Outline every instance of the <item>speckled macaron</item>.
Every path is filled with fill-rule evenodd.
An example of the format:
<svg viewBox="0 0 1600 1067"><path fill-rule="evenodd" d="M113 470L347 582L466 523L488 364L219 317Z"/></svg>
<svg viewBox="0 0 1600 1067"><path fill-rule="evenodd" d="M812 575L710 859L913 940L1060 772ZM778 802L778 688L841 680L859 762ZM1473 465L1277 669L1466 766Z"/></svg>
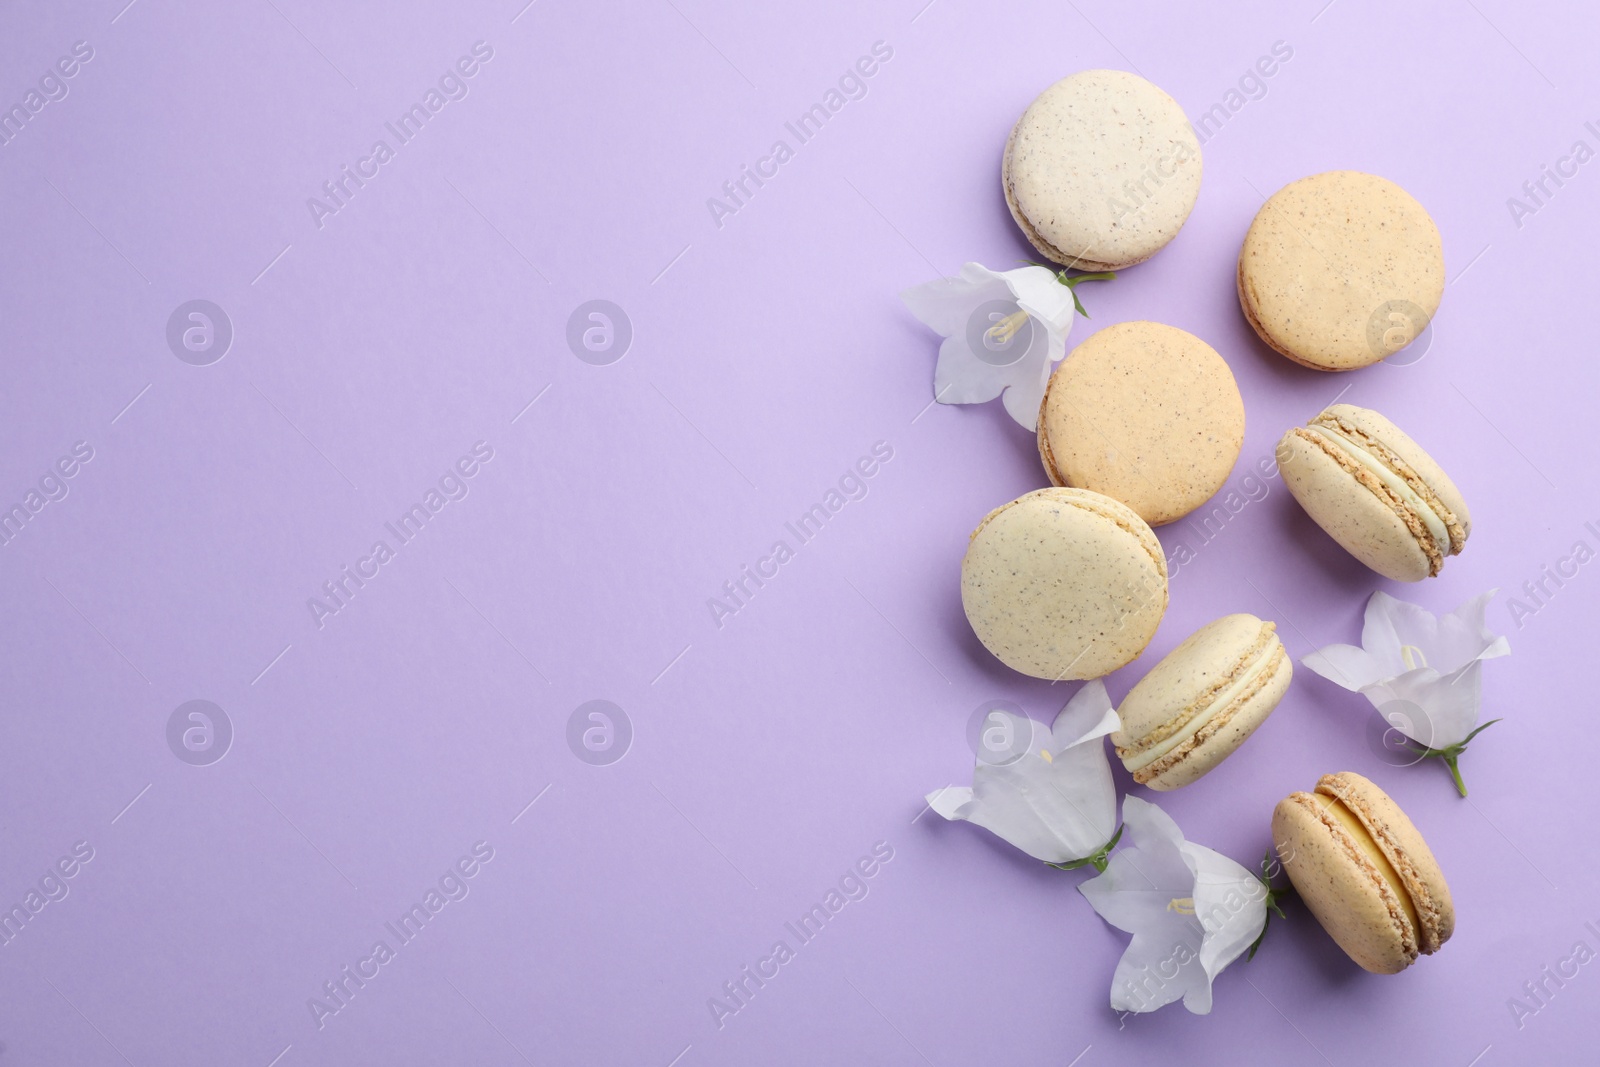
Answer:
<svg viewBox="0 0 1600 1067"><path fill-rule="evenodd" d="M1092 271L1119 270L1150 258L1176 236L1193 208L1201 182L1202 162L1199 144L1183 109L1165 92L1137 75L1117 70L1087 70L1072 75L1050 86L1027 108L1011 132L1003 155L1002 176L1005 198L1014 218L1032 245L1046 258L1069 267Z"/></svg>
<svg viewBox="0 0 1600 1067"><path fill-rule="evenodd" d="M1289 430L1279 442L1276 459L1288 489L1314 521L1353 556L1381 575L1399 581L1418 581L1438 574L1446 558L1463 550L1472 526L1466 502L1448 475L1421 446L1377 411L1339 403L1325 410L1305 426Z"/></svg>
<svg viewBox="0 0 1600 1067"><path fill-rule="evenodd" d="M1232 372L1220 355L1202 340L1176 327L1142 321L1121 323L1094 333L1059 364L1049 381L1038 419L1038 447L1045 470L1053 485L1087 488L1122 501L1153 527L1174 521L1199 507L1223 485L1239 455L1245 428L1245 408Z"/></svg>
<svg viewBox="0 0 1600 1067"><path fill-rule="evenodd" d="M1272 835L1278 856L1300 899L1350 958L1370 973L1394 974L1411 965L1419 955L1436 953L1454 932L1455 914L1449 888L1435 858L1412 822L1389 796L1369 780L1351 771L1322 776L1313 793L1296 792L1277 804L1272 820Z"/></svg>
<svg viewBox="0 0 1600 1067"><path fill-rule="evenodd" d="M1317 370L1342 371L1367 366L1394 354L1421 334L1439 307L1446 279L1440 234L1428 211L1402 188L1385 178L1354 171L1336 171L1309 176L1285 186L1264 203L1247 232L1239 257L1237 283L1242 311L1264 343L1295 362Z"/></svg>
<svg viewBox="0 0 1600 1067"><path fill-rule="evenodd" d="M1118 755L1136 782L1164 792L1195 782L1239 748L1273 711L1289 688L1293 667L1273 624L1250 614L1232 614L1213 621L1190 636L1146 674L1125 697L1118 711L1123 726L1111 736Z"/></svg>
<svg viewBox="0 0 1600 1067"><path fill-rule="evenodd" d="M1098 678L1136 659L1153 637L1168 603L1166 562L1154 533L1130 508L1108 497L1082 489L1048 488L1031 492L989 513L971 535L961 568L961 595L966 616L983 645L1005 664L1024 674L1053 681Z"/></svg>

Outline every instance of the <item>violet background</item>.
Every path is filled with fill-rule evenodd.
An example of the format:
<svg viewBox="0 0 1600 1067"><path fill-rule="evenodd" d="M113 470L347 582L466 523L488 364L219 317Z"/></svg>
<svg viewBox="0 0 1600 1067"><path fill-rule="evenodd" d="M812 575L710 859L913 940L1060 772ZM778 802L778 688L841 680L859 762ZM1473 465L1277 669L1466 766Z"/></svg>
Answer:
<svg viewBox="0 0 1600 1067"><path fill-rule="evenodd" d="M1591 258L1599 219L1592 163L1518 227L1505 203L1598 120L1594 12L1556 3L980 4L951 0L770 6L679 0L341 4L111 0L0 11L0 104L10 107L79 39L95 57L0 153L0 499L9 508L79 439L96 455L0 554L0 904L11 905L79 839L96 856L0 953L0 1064L1031 1064L1304 1062L1555 1063L1592 1058L1599 974L1587 966L1519 1029L1506 1002L1583 940L1598 949L1589 684L1600 577L1587 566L1519 627L1507 601L1600 523L1593 449L1577 445L1596 396ZM996 405L927 409L936 343L896 294L973 259L1003 269L1030 255L999 196L999 155L1010 124L1040 89L1079 68L1136 68L1198 117L1280 40L1294 55L1204 146L1205 181L1190 223L1155 260L1082 292L1095 327L1146 317L1194 331L1227 357L1247 401L1248 435L1233 481L1338 393L1393 416L1450 469L1474 508L1472 544L1436 581L1400 588L1358 567L1308 521L1276 480L1206 545L1183 523L1160 532L1198 550L1145 657L1107 680L1114 700L1196 625L1233 610L1277 618L1292 654L1358 637L1364 601L1378 587L1442 611L1498 585L1489 620L1515 651L1485 668L1486 716L1507 716L1466 755L1467 801L1439 767L1386 768L1367 746L1367 704L1302 669L1273 719L1204 781L1160 801L1192 838L1253 864L1277 799L1335 769L1368 773L1414 816L1450 877L1460 922L1447 949L1396 978L1366 976L1297 908L1255 959L1223 974L1209 1018L1174 1008L1121 1022L1105 1004L1124 942L1075 891L1084 876L1048 870L974 828L920 815L923 793L969 776L968 715L1001 697L1048 722L1072 690L1016 676L982 651L961 616L956 573L968 531L988 509L1044 483L1031 440ZM1237 247L1262 198L1297 177L1339 167L1383 173L1419 197L1441 226L1451 280L1424 359L1333 378L1289 365L1254 339L1233 294ZM425 130L319 230L305 204L480 39L495 55ZM320 631L305 604L480 439L495 458ZM319 1031L306 1003L480 839L495 859ZM720 1031L706 1004L880 840L895 858ZM759 156L877 40L894 57L737 215L714 225L705 200ZM879 440L894 458L720 630L706 604ZM200 768L176 760L164 737L172 709L196 697L220 704L236 732L225 759ZM194 297L218 302L236 331L225 359L196 368L167 350L167 316ZM595 297L624 307L635 333L625 359L591 367L566 347L567 316ZM567 717L596 697L623 707L635 733L623 760L597 768L568 750Z"/></svg>

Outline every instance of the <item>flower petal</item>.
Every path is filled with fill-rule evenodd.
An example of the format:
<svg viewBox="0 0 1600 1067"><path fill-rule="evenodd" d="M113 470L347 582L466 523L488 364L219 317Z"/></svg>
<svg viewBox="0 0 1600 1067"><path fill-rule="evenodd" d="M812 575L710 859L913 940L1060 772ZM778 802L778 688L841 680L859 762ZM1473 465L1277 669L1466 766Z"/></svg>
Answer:
<svg viewBox="0 0 1600 1067"><path fill-rule="evenodd" d="M937 279L902 291L901 298L913 315L933 330L946 337L963 334L969 314L978 304L1009 292L1003 281L977 264L967 264L980 272L968 278L965 268L961 277Z"/></svg>
<svg viewBox="0 0 1600 1067"><path fill-rule="evenodd" d="M973 800L973 790L969 787L949 786L926 795L925 800L931 809L949 821L965 818L959 811Z"/></svg>
<svg viewBox="0 0 1600 1067"><path fill-rule="evenodd" d="M983 362L972 350L963 332L944 338L941 344L935 370L934 397L940 404L969 404L986 402L995 399L1006 387L1008 377L997 368Z"/></svg>
<svg viewBox="0 0 1600 1067"><path fill-rule="evenodd" d="M1209 998L1209 982L1197 959L1203 933L1193 916L1167 912L1154 928L1135 934L1114 971L1110 993L1110 1004L1113 1010L1140 1013L1153 1011L1182 997L1187 1007L1198 986Z"/></svg>
<svg viewBox="0 0 1600 1067"><path fill-rule="evenodd" d="M1233 860L1201 845L1186 841L1183 847L1184 854L1195 874L1194 900L1196 913L1205 934L1199 955L1199 962L1206 975L1203 991L1197 987L1185 1000L1185 1007L1199 1015L1210 1011L1211 1004L1211 981L1243 953L1260 934L1267 921L1266 892L1260 881L1248 870Z"/></svg>
<svg viewBox="0 0 1600 1067"><path fill-rule="evenodd" d="M1387 673L1378 657L1365 649L1345 644L1334 644L1318 650L1304 657L1301 661L1309 670L1350 691L1358 691L1386 677Z"/></svg>
<svg viewBox="0 0 1600 1067"><path fill-rule="evenodd" d="M1477 723L1481 701L1481 661L1510 653L1509 641L1485 628L1486 606L1497 590L1489 590L1440 618L1423 608L1378 591L1370 597L1365 614L1361 649L1336 643L1319 650L1301 660L1309 669L1349 689L1360 690L1390 725L1418 744L1441 749L1463 741Z"/></svg>
<svg viewBox="0 0 1600 1067"><path fill-rule="evenodd" d="M1444 748L1463 741L1477 722L1481 705L1481 662L1475 660L1464 669L1444 678L1431 669L1412 671L1373 687L1366 694L1394 728L1418 743L1431 748Z"/></svg>
<svg viewBox="0 0 1600 1067"><path fill-rule="evenodd" d="M1107 923L1134 934L1168 911L1171 900L1190 896L1195 879L1180 850L1184 838L1174 821L1157 806L1129 794L1123 798L1124 837L1122 846L1111 855L1106 871L1080 884L1080 891Z"/></svg>
<svg viewBox="0 0 1600 1067"><path fill-rule="evenodd" d="M983 403L1003 394L1005 410L1017 423L1034 430L1051 365L1065 354L1065 340L1073 322L1074 308L1071 291L1047 268L1031 266L1000 273L969 261L957 278L943 278L905 290L900 296L915 316L946 338L941 345L934 379L935 400L945 404ZM996 365L976 350L974 317L982 313L998 319L990 303L1019 307L1028 317L1032 335L1025 350L1008 364Z"/></svg>
<svg viewBox="0 0 1600 1067"><path fill-rule="evenodd" d="M1029 354L1017 365L1015 374L1008 376L1010 383L1003 395L1003 406L1012 419L1025 428L1036 432L1038 419L1050 372L1051 365L1048 359L1036 356L1033 350L1045 346L1036 338L1030 348Z"/></svg>
<svg viewBox="0 0 1600 1067"><path fill-rule="evenodd" d="M1382 677L1393 677L1408 669L1401 657L1402 641L1398 633L1397 610L1404 603L1380 590L1371 595L1365 611L1361 645L1377 661Z"/></svg>
<svg viewBox="0 0 1600 1067"><path fill-rule="evenodd" d="M1083 684L1058 714L1051 729L1052 752L1057 752L1078 744L1110 734L1120 728L1120 720L1111 702L1102 679L1093 679Z"/></svg>
<svg viewBox="0 0 1600 1067"><path fill-rule="evenodd" d="M1102 736L1117 727L1113 710L1109 729L1104 729L1104 716L1083 732L1062 734L1066 742L1058 753L1048 750L1056 745L1053 736L1047 748L1035 743L1021 758L1002 764L976 763L971 790L947 789L928 796L929 804L945 818L968 821L985 828L1031 856L1049 862L1060 863L1085 858L1103 847L1114 832L1116 793ZM1017 734L1035 730L1032 720L997 709L989 714L1002 716ZM1081 706L1094 713L1093 694Z"/></svg>
<svg viewBox="0 0 1600 1067"><path fill-rule="evenodd" d="M1175 822L1155 805L1131 796L1123 798L1123 818L1128 844L1113 854L1104 873L1081 884L1079 889L1105 921L1134 935L1113 976L1110 998L1113 1009L1137 1012L1152 1011L1181 997L1189 1011L1203 1015L1211 1009L1211 980L1252 942L1265 921L1265 893L1246 869L1209 849L1185 841Z"/></svg>

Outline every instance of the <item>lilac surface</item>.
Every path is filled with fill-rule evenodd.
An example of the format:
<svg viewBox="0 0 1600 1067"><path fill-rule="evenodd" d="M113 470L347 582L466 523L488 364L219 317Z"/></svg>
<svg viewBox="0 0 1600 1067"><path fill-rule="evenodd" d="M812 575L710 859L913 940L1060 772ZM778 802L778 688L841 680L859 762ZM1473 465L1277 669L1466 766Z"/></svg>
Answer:
<svg viewBox="0 0 1600 1067"><path fill-rule="evenodd" d="M1588 677L1600 580L1589 564L1535 601L1522 591L1581 542L1600 548L1600 476L1580 438L1596 396L1591 255L1599 219L1591 165L1518 220L1506 202L1581 139L1596 149L1595 14L1552 3L1118 5L578 3L318 4L100 0L0 12L0 103L9 108L79 40L95 55L1 150L0 497L9 509L79 440L94 456L1 551L0 902L9 908L80 840L94 856L0 951L0 1064L811 1063L1421 1062L1463 1064L1578 1062L1591 1056L1599 973L1544 980L1579 940L1599 949ZM1294 56L1205 143L1205 182L1189 225L1155 260L1083 293L1096 327L1146 317L1192 330L1222 351L1240 381L1250 419L1236 487L1282 432L1342 394L1403 424L1452 471L1475 512L1470 549L1422 587L1396 587L1361 569L1307 520L1274 477L1209 540L1182 522L1160 533L1170 555L1188 544L1164 625L1144 658L1107 680L1114 699L1196 625L1233 610L1276 618L1293 655L1358 636L1365 599L1380 586L1439 612L1499 585L1489 618L1515 651L1485 668L1486 716L1507 716L1466 755L1467 801L1439 767L1387 768L1367 747L1365 701L1301 670L1274 719L1221 769L1162 803L1190 837L1249 864L1263 853L1275 800L1339 768L1372 775L1415 817L1451 879L1460 923L1445 952L1392 979L1361 974L1300 909L1216 983L1217 1009L1119 1020L1106 1008L1108 979L1125 943L1075 892L1082 875L1048 870L973 828L919 815L922 793L969 775L964 727L980 702L1007 697L1047 723L1071 691L1011 674L979 647L961 615L956 572L968 531L988 509L1043 483L1032 441L994 405L926 410L937 343L895 296L972 258L1002 269L1029 255L998 194L999 154L1011 122L1042 87L1079 68L1137 68L1199 118L1280 40ZM1234 298L1233 259L1261 198L1296 177L1332 168L1369 169L1405 185L1439 221L1451 281L1425 358L1335 378L1293 367L1255 341ZM317 622L307 604L481 440L494 458L335 615ZM480 40L494 52L453 100L320 227L307 205ZM167 349L167 317L196 297L225 308L236 335L219 363L192 367ZM568 315L596 297L624 307L635 337L620 362L592 367L567 349ZM213 700L234 724L231 751L208 767L177 760L164 733L174 708ZM568 749L568 716L598 697L624 708L634 735L621 761L592 767ZM894 856L810 943L785 930L880 841ZM894 53L808 144L785 130L879 40ZM785 530L881 440L894 454L809 544ZM481 840L494 854L409 944L385 930ZM795 155L720 227L705 202L782 138ZM719 627L706 603L782 538L795 557ZM719 1029L707 1003L783 938L795 956ZM396 953L321 1026L307 1003L382 938ZM1518 1019L1507 1002L1543 979L1546 1005Z"/></svg>

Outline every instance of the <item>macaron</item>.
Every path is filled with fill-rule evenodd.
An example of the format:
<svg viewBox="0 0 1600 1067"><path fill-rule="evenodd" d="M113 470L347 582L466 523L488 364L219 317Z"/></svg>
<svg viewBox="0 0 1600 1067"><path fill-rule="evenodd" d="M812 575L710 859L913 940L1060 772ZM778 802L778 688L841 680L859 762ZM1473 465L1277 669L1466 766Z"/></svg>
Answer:
<svg viewBox="0 0 1600 1067"><path fill-rule="evenodd" d="M1096 679L1130 662L1142 652L1155 633L1168 604L1167 569L1161 546L1150 527L1130 508L1108 497L1078 488L1047 488L1028 493L990 512L971 534L961 569L961 599L968 620L981 643L1006 665L1026 675L1053 680Z"/></svg>
<svg viewBox="0 0 1600 1067"><path fill-rule="evenodd" d="M1399 581L1418 581L1438 574L1446 557L1462 552L1472 525L1466 504L1452 480L1424 449L1386 418L1373 410L1337 403L1303 426L1289 430L1278 443L1277 462L1288 489L1313 520L1348 552L1380 575Z"/></svg>
<svg viewBox="0 0 1600 1067"><path fill-rule="evenodd" d="M1171 790L1195 782L1240 747L1274 710L1289 687L1293 667L1273 623L1249 614L1232 614L1210 622L1190 636L1156 665L1129 692L1117 710L1123 726L1111 735L1116 752L1136 782L1159 791Z"/></svg>
<svg viewBox="0 0 1600 1067"><path fill-rule="evenodd" d="M1139 76L1116 70L1085 70L1051 85L1025 110L1011 132L1003 155L1002 176L1005 198L1015 220L1032 245L1050 261L1089 271L1119 270L1147 260L1174 238L1192 210L1201 185L1202 162L1199 144L1184 111L1168 94Z"/></svg>
<svg viewBox="0 0 1600 1067"><path fill-rule="evenodd" d="M1351 771L1322 776L1313 793L1295 792L1277 804L1272 820L1272 835L1278 856L1299 897L1327 932L1358 965L1373 973L1394 974L1413 964L1419 954L1434 954L1453 934L1455 915L1449 888L1435 858L1409 818L1387 794L1369 780Z"/></svg>
<svg viewBox="0 0 1600 1067"><path fill-rule="evenodd" d="M1136 320L1101 329L1075 348L1050 377L1038 420L1038 447L1045 470L1053 485L1091 489L1123 502L1153 527L1174 521L1196 509L1222 486L1238 457L1246 425L1243 401L1229 365L1207 343L1179 328Z"/></svg>
<svg viewBox="0 0 1600 1067"><path fill-rule="evenodd" d="M1293 181L1266 200L1248 230L1239 256L1237 283L1242 312L1267 345L1296 363L1322 371L1343 371L1367 366L1394 354L1419 336L1437 311L1446 282L1441 236L1428 212L1400 186L1384 178L1354 171L1333 171Z"/></svg>

